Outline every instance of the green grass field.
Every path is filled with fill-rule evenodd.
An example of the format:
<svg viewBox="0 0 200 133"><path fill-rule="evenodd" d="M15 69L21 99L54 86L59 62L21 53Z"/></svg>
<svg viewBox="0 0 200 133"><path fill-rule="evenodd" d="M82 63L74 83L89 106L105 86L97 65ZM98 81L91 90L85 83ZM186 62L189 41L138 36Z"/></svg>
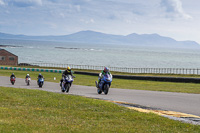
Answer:
<svg viewBox="0 0 200 133"><path fill-rule="evenodd" d="M25 132L31 132L44 133L55 132L59 133L70 132L75 132L73 133L82 132L86 133L90 132L95 133L102 132L119 132L123 133L125 132L156 133L199 133L200 131L200 126L188 124L168 119L154 114L150 114L142 113L119 106L113 103L108 102L94 99L85 98L80 96L76 96L54 93L36 90L21 89L13 88L0 87L0 132L5 133L16 132L20 133Z"/></svg>
<svg viewBox="0 0 200 133"><path fill-rule="evenodd" d="M200 84L194 83L185 83L165 82L153 81L137 80L117 79L113 78L113 80L111 88L116 88L131 89L144 90L161 91L172 92L191 93L200 94ZM74 84L79 85L91 86L95 86L95 80L99 79L98 78L97 76L92 76L77 74L75 74L76 78L75 79ZM38 75L40 72L21 71L11 70L0 70L0 76L9 76L14 72L17 78L25 78L26 74L29 73L32 79L36 80ZM61 78L61 73L54 73L42 72L45 78L45 81L56 82L58 83ZM56 80L54 80L54 77L56 77Z"/></svg>

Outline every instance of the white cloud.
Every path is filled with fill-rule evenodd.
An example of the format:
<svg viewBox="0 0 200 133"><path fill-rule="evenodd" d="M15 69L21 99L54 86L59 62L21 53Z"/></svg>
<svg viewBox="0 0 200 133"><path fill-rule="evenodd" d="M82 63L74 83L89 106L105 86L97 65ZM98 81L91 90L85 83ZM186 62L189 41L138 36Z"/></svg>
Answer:
<svg viewBox="0 0 200 133"><path fill-rule="evenodd" d="M42 6L42 0L8 0L7 3L14 6L23 7L36 6L37 5L38 6Z"/></svg>
<svg viewBox="0 0 200 133"><path fill-rule="evenodd" d="M42 0L32 0L35 1L38 5L42 5Z"/></svg>
<svg viewBox="0 0 200 133"><path fill-rule="evenodd" d="M58 28L57 24L53 23L47 23L51 29L57 29Z"/></svg>
<svg viewBox="0 0 200 133"><path fill-rule="evenodd" d="M5 5L5 4L3 0L0 0L0 5Z"/></svg>
<svg viewBox="0 0 200 133"><path fill-rule="evenodd" d="M65 18L65 14L64 13L60 13L59 15L61 18Z"/></svg>
<svg viewBox="0 0 200 133"><path fill-rule="evenodd" d="M90 22L93 23L95 22L94 19L90 19Z"/></svg>
<svg viewBox="0 0 200 133"><path fill-rule="evenodd" d="M68 12L73 13L81 12L81 7L82 6L78 5L69 4L67 5L66 6L68 10Z"/></svg>
<svg viewBox="0 0 200 133"><path fill-rule="evenodd" d="M174 18L179 17L186 19L191 19L192 17L186 13L184 11L182 6L182 2L179 0L161 0L161 6L164 7L165 10L167 14L167 16L172 17Z"/></svg>
<svg viewBox="0 0 200 133"><path fill-rule="evenodd" d="M82 11L81 10L81 9L80 5L76 5L75 7L78 12Z"/></svg>
<svg viewBox="0 0 200 133"><path fill-rule="evenodd" d="M88 20L82 19L80 19L80 21L86 24L93 23L95 23L95 20L92 18Z"/></svg>

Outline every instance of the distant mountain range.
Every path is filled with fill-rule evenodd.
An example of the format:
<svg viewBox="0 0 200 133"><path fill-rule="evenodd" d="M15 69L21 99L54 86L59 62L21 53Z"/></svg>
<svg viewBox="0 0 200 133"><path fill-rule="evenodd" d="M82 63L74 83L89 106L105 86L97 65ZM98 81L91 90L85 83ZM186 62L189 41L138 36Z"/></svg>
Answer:
<svg viewBox="0 0 200 133"><path fill-rule="evenodd" d="M188 48L200 48L200 46L197 42L193 41L177 41L174 39L167 37L161 36L157 34L135 34L137 33L130 34L126 36L120 35L116 35L108 34L92 31L81 31L73 34L60 36L35 36L17 35L1 33L0 31L0 39L8 39L27 40L47 41L72 42L79 43L99 44L125 44L141 46L148 46L163 47L167 47Z"/></svg>

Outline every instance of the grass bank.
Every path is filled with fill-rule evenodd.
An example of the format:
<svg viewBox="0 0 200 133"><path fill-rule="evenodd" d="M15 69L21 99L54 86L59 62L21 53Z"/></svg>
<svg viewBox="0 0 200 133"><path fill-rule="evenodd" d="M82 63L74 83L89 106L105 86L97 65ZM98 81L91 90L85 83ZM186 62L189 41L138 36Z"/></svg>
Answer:
<svg viewBox="0 0 200 133"><path fill-rule="evenodd" d="M172 92L191 93L200 94L200 84L192 83L183 83L165 82L153 81L137 80L117 79L114 78L112 84L111 88L115 88L132 89L142 90L161 91ZM99 79L98 78L97 76L91 76L87 75L75 74L76 78L75 79L74 84L79 85L91 86L95 86L95 80ZM26 74L29 73L32 79L36 80L38 75L40 72L21 71L11 70L0 70L0 76L9 76L14 72L17 78L25 78ZM61 78L61 74L59 73L54 73L42 72L45 78L45 81L56 82L58 83ZM55 80L54 81L54 76L57 79Z"/></svg>
<svg viewBox="0 0 200 133"><path fill-rule="evenodd" d="M187 124L172 120L153 114L147 114L128 109L109 102L93 99L84 98L79 96L66 95L36 90L32 90L11 88L0 87L0 132L41 132L39 133L48 132L113 132L163 132L200 133L200 126Z"/></svg>

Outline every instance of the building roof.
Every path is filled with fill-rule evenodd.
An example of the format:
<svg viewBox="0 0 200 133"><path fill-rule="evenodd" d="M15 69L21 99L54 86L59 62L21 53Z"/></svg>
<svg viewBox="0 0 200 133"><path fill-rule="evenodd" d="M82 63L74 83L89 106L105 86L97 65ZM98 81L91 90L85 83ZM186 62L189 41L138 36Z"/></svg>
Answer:
<svg viewBox="0 0 200 133"><path fill-rule="evenodd" d="M1 49L0 47L0 50L3 50L14 56L17 56L18 58L18 56L4 49Z"/></svg>

